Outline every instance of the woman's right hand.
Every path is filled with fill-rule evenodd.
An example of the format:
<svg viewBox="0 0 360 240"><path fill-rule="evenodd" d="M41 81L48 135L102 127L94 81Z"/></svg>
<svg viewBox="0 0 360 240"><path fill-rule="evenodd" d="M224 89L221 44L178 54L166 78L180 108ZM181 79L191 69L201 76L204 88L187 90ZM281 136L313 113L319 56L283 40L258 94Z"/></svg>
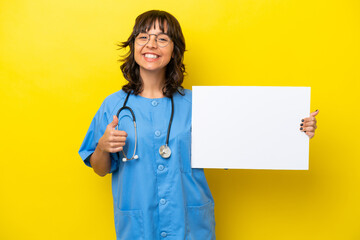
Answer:
<svg viewBox="0 0 360 240"><path fill-rule="evenodd" d="M117 116L113 115L113 121L109 124L107 126L105 132L101 138L99 139L98 146L101 150L107 152L111 153L115 153L123 150L123 146L125 146L126 136L127 138L127 133L124 131L116 130L115 128L118 124L118 120Z"/></svg>

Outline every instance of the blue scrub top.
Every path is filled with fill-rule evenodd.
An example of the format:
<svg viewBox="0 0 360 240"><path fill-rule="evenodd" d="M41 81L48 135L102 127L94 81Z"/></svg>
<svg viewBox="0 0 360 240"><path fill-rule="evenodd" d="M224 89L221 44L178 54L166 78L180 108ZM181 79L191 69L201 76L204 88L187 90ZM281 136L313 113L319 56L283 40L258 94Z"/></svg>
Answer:
<svg viewBox="0 0 360 240"><path fill-rule="evenodd" d="M191 240L215 240L214 202L205 177L203 169L191 169L191 130L192 94L190 90L184 90L184 97L177 92L173 95L174 105L174 115L169 138L169 146L172 152L170 158L165 159L160 156L159 151L160 146L165 144L169 121L171 114L171 101L168 97L151 99L131 94L126 105L133 109L136 119L138 139L137 151L138 159L125 162L121 161L123 154L118 158L117 154L111 153L112 188L116 234L118 240L134 240L167 239L178 240L182 239ZM87 166L91 167L89 160L106 128L123 104L127 94L121 90L106 98L93 119L79 151L81 157ZM119 117L119 130L125 130L128 134L124 150L128 158L133 156L135 136L131 113L127 110L123 110Z"/></svg>

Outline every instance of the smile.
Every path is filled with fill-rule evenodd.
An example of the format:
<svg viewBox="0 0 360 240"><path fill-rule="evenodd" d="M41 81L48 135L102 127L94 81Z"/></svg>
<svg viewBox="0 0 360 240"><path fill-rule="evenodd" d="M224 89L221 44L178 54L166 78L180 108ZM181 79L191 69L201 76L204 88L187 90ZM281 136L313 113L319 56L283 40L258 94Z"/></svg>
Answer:
<svg viewBox="0 0 360 240"><path fill-rule="evenodd" d="M144 56L147 58L155 59L159 57L159 56L152 54L145 54Z"/></svg>

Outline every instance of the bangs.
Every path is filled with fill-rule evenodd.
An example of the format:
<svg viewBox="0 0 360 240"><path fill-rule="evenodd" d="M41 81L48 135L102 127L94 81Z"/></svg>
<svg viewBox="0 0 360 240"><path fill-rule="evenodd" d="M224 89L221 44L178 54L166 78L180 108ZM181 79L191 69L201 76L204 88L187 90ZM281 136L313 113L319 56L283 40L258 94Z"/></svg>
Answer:
<svg viewBox="0 0 360 240"><path fill-rule="evenodd" d="M171 21L165 14L160 11L151 11L146 13L139 16L136 20L136 22L133 31L134 29L134 34L136 35L143 32L148 32L151 28L155 28L156 26L156 22L158 22L160 30L165 33L165 25L166 23L167 32L170 36L171 29L170 31L169 21Z"/></svg>
<svg viewBox="0 0 360 240"><path fill-rule="evenodd" d="M162 19L156 18L152 18L154 19L147 19L147 20L143 25L139 26L139 33L142 32L146 32L150 30L151 28L155 28L156 26L156 22L158 22L160 30L165 33L165 31L164 20Z"/></svg>

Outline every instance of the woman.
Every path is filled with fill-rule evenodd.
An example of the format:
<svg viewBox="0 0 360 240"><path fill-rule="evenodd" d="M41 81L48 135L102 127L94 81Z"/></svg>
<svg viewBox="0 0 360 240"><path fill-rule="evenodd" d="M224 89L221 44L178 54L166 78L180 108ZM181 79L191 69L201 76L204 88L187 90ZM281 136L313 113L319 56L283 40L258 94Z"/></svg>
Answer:
<svg viewBox="0 0 360 240"><path fill-rule="evenodd" d="M181 28L177 20L167 12L154 10L143 13L137 17L133 31L128 40L120 45L121 49L129 46L130 50L121 67L124 76L129 82L119 91L107 97L93 119L79 152L85 163L93 168L100 177L112 172L112 185L117 239L189 239L200 240L215 239L214 202L202 169L191 169L190 161L191 127L191 91L181 88L185 70L183 62L185 43ZM313 115L302 122L302 130L312 138L316 125L316 121ZM133 121L136 117L136 129Z"/></svg>

